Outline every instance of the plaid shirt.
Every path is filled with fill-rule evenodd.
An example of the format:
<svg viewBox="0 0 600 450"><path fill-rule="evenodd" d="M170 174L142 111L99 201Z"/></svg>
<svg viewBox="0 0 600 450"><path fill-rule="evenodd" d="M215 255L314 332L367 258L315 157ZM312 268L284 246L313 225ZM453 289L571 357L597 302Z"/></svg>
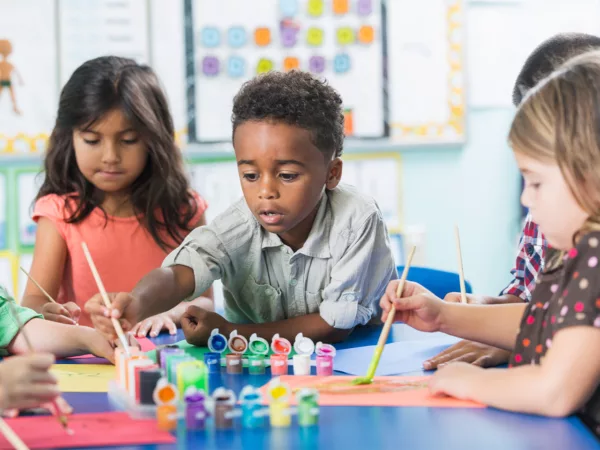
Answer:
<svg viewBox="0 0 600 450"><path fill-rule="evenodd" d="M548 245L547 241L543 236L538 227L532 220L528 214L520 240L515 266L511 271L514 278L511 282L499 295L505 295L509 294L519 297L525 301L530 301L532 292L535 286L538 274L543 270L544 264L544 258Z"/></svg>

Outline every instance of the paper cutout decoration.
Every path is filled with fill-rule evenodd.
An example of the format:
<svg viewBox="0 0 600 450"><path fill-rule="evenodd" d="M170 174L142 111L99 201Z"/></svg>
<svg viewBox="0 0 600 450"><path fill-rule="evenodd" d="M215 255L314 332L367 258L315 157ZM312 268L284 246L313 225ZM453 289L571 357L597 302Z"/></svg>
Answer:
<svg viewBox="0 0 600 450"><path fill-rule="evenodd" d="M314 27L312 27L308 29L307 34L307 43L312 46L318 46L322 45L324 36L324 33L322 29Z"/></svg>
<svg viewBox="0 0 600 450"><path fill-rule="evenodd" d="M263 47L267 46L270 44L271 40L271 36L270 29L265 27L260 27L255 30L254 36L256 45Z"/></svg>
<svg viewBox="0 0 600 450"><path fill-rule="evenodd" d="M210 48L214 48L220 46L220 34L219 30L215 27L204 27L201 32L201 42L204 47Z"/></svg>
<svg viewBox="0 0 600 450"><path fill-rule="evenodd" d="M297 42L297 37L299 30L299 26L292 21L283 19L280 23L281 39L282 45L286 48L290 48L295 46Z"/></svg>
<svg viewBox="0 0 600 450"><path fill-rule="evenodd" d="M358 33L358 41L364 44L370 44L374 41L375 33L374 28L371 26L364 25L366 26L361 26Z"/></svg>
<svg viewBox="0 0 600 450"><path fill-rule="evenodd" d="M339 15L343 15L348 13L349 11L349 0L333 0L333 10L334 14Z"/></svg>
<svg viewBox="0 0 600 450"><path fill-rule="evenodd" d="M357 11L359 15L363 16L367 16L371 14L372 12L372 4L371 0L358 0Z"/></svg>
<svg viewBox="0 0 600 450"><path fill-rule="evenodd" d="M51 369L51 373L58 378L59 389L63 392L108 392L108 383L116 378L116 373L115 366L111 365L87 364L54 364Z"/></svg>
<svg viewBox="0 0 600 450"><path fill-rule="evenodd" d="M353 110L350 108L345 108L343 112L344 116L344 132L345 136L352 136L354 133L354 125Z"/></svg>
<svg viewBox="0 0 600 450"><path fill-rule="evenodd" d="M338 45L349 45L354 43L355 39L355 34L353 29L349 27L339 27L336 33Z"/></svg>
<svg viewBox="0 0 600 450"><path fill-rule="evenodd" d="M279 0L280 13L284 17L291 17L295 16L298 12L298 0Z"/></svg>
<svg viewBox="0 0 600 450"><path fill-rule="evenodd" d="M30 449L62 448L78 448L145 445L150 444L172 444L177 440L169 433L157 429L156 420L139 420L130 418L127 413L119 412L104 412L106 413L74 414L69 417L69 427L73 430L74 434L67 434L53 416L31 416L6 419L7 423L20 437ZM0 434L0 449L9 449L13 448L4 437Z"/></svg>
<svg viewBox="0 0 600 450"><path fill-rule="evenodd" d="M337 54L334 59L334 70L335 72L340 74L348 72L350 69L351 64L350 62L350 58L348 54Z"/></svg>
<svg viewBox="0 0 600 450"><path fill-rule="evenodd" d="M206 76L210 76L212 77L218 75L219 71L219 61L216 57L212 56L206 56L202 62L202 71Z"/></svg>
<svg viewBox="0 0 600 450"><path fill-rule="evenodd" d="M319 406L393 406L416 407L443 407L466 408L482 408L486 406L474 402L460 400L449 397L435 397L430 394L427 386L428 380L432 377L375 377L373 383L368 385L352 385L353 376L293 376L288 375L280 377L282 382L289 385L294 393L303 388L314 388L319 392ZM260 389L266 399L267 385ZM295 397L291 403L295 403Z"/></svg>
<svg viewBox="0 0 600 450"><path fill-rule="evenodd" d="M323 0L309 0L307 5L308 9L308 13L310 16L317 17L322 15L323 14L324 4Z"/></svg>
<svg viewBox="0 0 600 450"><path fill-rule="evenodd" d="M260 74L268 72L272 70L273 70L274 66L273 61L269 59L263 58L261 58L258 63L257 66L256 70L257 74Z"/></svg>
<svg viewBox="0 0 600 450"><path fill-rule="evenodd" d="M300 67L300 63L298 58L294 57L288 57L284 59L283 67L284 66L284 71L288 71L292 70L297 69Z"/></svg>
<svg viewBox="0 0 600 450"><path fill-rule="evenodd" d="M309 71L313 73L319 74L324 72L325 70L325 58L321 56L312 56L309 60Z"/></svg>
<svg viewBox="0 0 600 450"><path fill-rule="evenodd" d="M245 61L243 58L236 56L231 56L228 60L228 65L227 69L228 71L228 75L233 78L237 78L243 76L245 72Z"/></svg>
<svg viewBox="0 0 600 450"><path fill-rule="evenodd" d="M237 26L229 28L228 33L228 44L233 48L241 48L246 44L247 40L247 35L246 30L242 27Z"/></svg>

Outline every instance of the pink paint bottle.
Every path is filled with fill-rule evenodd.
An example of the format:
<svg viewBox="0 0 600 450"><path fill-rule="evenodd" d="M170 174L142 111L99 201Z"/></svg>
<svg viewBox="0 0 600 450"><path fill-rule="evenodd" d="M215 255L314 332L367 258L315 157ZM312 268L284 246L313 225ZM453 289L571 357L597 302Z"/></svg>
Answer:
<svg viewBox="0 0 600 450"><path fill-rule="evenodd" d="M270 358L272 376L288 375L288 356L292 349L292 346L289 340L280 337L279 334L275 334L272 339L271 346L273 353Z"/></svg>
<svg viewBox="0 0 600 450"><path fill-rule="evenodd" d="M316 372L318 376L329 376L333 374L333 359L336 354L336 348L329 344L324 344L321 342L316 343Z"/></svg>

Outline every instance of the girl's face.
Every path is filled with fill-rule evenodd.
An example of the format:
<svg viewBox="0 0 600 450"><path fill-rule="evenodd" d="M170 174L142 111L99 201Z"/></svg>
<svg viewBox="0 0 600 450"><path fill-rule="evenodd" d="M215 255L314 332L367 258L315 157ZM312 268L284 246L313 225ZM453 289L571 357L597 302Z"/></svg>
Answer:
<svg viewBox="0 0 600 450"><path fill-rule="evenodd" d="M92 183L95 187L108 194L119 194L126 193L130 187L143 171L148 157L147 147L120 109L110 111L90 127L85 129L74 129L73 134L73 143L78 167L87 180Z"/></svg>
<svg viewBox="0 0 600 450"><path fill-rule="evenodd" d="M573 245L573 237L589 216L578 204L572 194L557 164L549 164L538 161L519 153L515 152L517 163L525 180L525 186L521 198L521 203L530 210L533 221L539 225L540 229L552 247L561 250L569 250Z"/></svg>

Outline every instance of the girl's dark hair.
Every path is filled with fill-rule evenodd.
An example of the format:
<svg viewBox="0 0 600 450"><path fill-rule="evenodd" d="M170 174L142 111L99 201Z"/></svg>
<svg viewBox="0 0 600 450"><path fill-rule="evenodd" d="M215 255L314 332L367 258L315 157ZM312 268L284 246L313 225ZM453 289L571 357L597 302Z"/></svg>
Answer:
<svg viewBox="0 0 600 450"><path fill-rule="evenodd" d="M121 109L147 147L148 156L145 168L131 186L131 202L140 222L149 232L157 244L164 250L173 248L165 234L179 244L195 224L189 224L198 211L184 170L182 156L174 141L174 127L168 104L157 77L150 67L138 64L134 60L112 56L106 56L87 61L74 72L61 93L55 126L52 132L44 163L45 179L35 200L50 194L73 197L76 205L70 216L65 219L67 223L78 223L86 219L96 207L100 207L104 196L83 175L77 165L73 143L73 130L87 128L99 120L108 112L117 108Z"/></svg>

